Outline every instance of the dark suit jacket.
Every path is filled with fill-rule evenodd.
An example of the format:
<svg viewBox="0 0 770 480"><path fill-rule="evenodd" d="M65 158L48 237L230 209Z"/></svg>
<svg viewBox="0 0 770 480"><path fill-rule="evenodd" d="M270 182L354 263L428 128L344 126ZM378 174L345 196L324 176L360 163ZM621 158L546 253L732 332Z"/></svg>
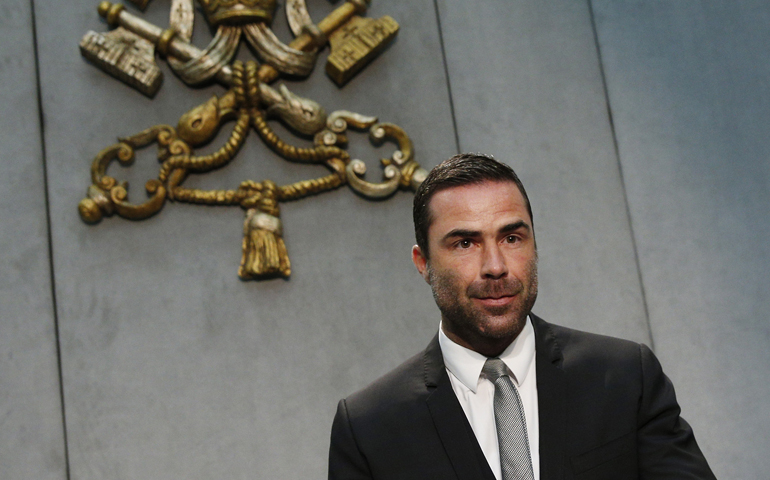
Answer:
<svg viewBox="0 0 770 480"><path fill-rule="evenodd" d="M688 424L681 418L673 387L654 355L646 346L627 341L578 331L550 324L531 314L536 338L536 363L539 415L541 480L572 479L714 479L713 475L696 442ZM332 429L329 468L329 480L388 479L420 479L494 480L494 477L452 388L436 336L426 349L360 392L340 401Z"/></svg>

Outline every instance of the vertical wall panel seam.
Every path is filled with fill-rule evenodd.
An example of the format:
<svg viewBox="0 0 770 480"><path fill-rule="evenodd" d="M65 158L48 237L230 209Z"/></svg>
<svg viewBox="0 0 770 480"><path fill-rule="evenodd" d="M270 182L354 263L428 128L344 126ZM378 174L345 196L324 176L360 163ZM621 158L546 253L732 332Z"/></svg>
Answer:
<svg viewBox="0 0 770 480"><path fill-rule="evenodd" d="M68 447L66 412L64 395L62 361L60 336L53 255L52 228L50 204L45 131L44 110L41 89L39 53L35 9L35 0L30 0L30 7L35 69L35 76L40 134L40 141L43 171L44 193L48 249L50 280L56 350L62 425L62 435L65 465L65 479L70 480L70 467Z"/></svg>
<svg viewBox="0 0 770 480"><path fill-rule="evenodd" d="M434 0L434 6L439 39L444 69L447 88L449 104L454 132L456 149L456 153L461 153L460 146L459 134L453 99L452 91L445 45L443 35L440 12L438 4L438 0Z"/></svg>
<svg viewBox="0 0 770 480"><path fill-rule="evenodd" d="M612 136L614 151L617 163L630 234L634 258L642 300L647 327L647 331L651 349L655 351L655 346L644 281L630 207L623 171L621 159L608 88L606 76L593 6L593 0L587 0L600 73L607 111L608 118Z"/></svg>

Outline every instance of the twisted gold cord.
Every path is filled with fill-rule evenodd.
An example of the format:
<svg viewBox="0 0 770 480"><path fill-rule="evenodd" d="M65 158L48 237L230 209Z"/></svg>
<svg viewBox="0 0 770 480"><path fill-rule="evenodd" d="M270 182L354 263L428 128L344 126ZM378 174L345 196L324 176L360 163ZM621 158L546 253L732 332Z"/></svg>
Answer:
<svg viewBox="0 0 770 480"><path fill-rule="evenodd" d="M284 201L297 200L305 197L311 195L334 189L338 187L344 183L338 174L331 174L320 178L300 181L280 187L278 193L278 201Z"/></svg>
<svg viewBox="0 0 770 480"><path fill-rule="evenodd" d="M205 172L222 166L228 163L232 159L243 144L248 133L249 119L249 112L245 109L239 112L239 117L233 130L225 145L215 152L211 154L199 157L184 155L171 157L162 164L158 178L164 183L167 179L169 174L173 169L182 168L196 172Z"/></svg>
<svg viewBox="0 0 770 480"><path fill-rule="evenodd" d="M299 148L288 144L281 140L269 126L259 110L253 109L251 113L253 124L258 133L264 142L273 149L276 153L289 160L311 163L319 163L334 158L338 158L346 162L351 158L346 151L334 146L319 146L312 148Z"/></svg>

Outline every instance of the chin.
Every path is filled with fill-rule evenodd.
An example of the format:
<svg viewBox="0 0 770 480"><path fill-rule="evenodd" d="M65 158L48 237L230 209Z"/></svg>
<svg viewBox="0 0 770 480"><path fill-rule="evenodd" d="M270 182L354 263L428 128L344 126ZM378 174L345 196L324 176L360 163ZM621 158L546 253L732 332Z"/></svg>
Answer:
<svg viewBox="0 0 770 480"><path fill-rule="evenodd" d="M512 336L517 336L523 329L527 318L526 315L522 318L489 318L485 321L479 324L478 333L481 337L492 339L501 339L508 338Z"/></svg>

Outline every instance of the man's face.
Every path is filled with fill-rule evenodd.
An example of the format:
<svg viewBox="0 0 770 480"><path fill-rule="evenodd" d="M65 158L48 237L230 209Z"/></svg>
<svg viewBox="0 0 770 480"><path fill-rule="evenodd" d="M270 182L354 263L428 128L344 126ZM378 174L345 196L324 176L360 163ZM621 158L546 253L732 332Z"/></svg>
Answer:
<svg viewBox="0 0 770 480"><path fill-rule="evenodd" d="M488 356L496 356L518 336L537 297L537 254L532 223L523 197L514 182L489 182L440 190L430 199L429 207L433 221L428 230L429 259L415 246L411 255L418 270L431 286L437 304L442 314L443 328L448 337L459 344Z"/></svg>

